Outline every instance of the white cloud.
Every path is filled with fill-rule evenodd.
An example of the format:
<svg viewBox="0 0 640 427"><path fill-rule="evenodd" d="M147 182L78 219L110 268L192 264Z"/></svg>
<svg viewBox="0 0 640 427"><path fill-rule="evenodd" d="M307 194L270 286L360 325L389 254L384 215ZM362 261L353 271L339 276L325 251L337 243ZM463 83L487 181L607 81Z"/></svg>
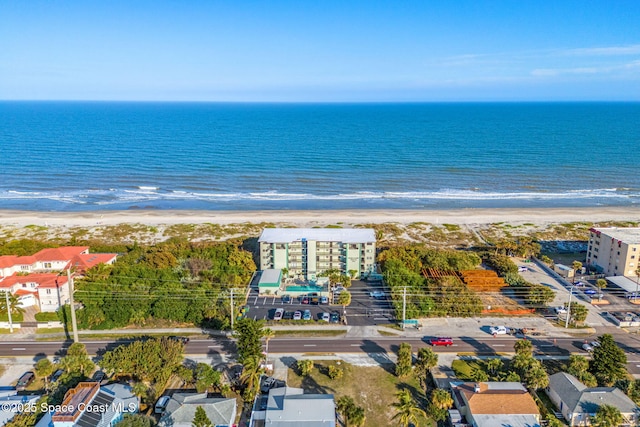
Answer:
<svg viewBox="0 0 640 427"><path fill-rule="evenodd" d="M559 54L571 56L624 56L640 54L640 43L635 45L621 46L598 47L569 49L561 51Z"/></svg>

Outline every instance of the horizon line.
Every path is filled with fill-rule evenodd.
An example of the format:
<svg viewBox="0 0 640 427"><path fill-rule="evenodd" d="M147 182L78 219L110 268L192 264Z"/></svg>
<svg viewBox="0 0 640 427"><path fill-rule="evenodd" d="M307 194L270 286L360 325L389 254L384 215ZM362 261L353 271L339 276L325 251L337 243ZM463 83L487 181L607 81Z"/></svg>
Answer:
<svg viewBox="0 0 640 427"><path fill-rule="evenodd" d="M602 99L570 100L466 100L377 100L358 101L356 100L334 101L319 101L309 100L285 101L251 100L247 101L227 100L151 100L140 99L138 100L130 99L0 99L0 103L8 103L12 102L19 103L23 102L62 103L163 103L186 104L464 104L496 104L500 103L507 104L535 104L600 103L640 103L640 99L636 100L606 100Z"/></svg>

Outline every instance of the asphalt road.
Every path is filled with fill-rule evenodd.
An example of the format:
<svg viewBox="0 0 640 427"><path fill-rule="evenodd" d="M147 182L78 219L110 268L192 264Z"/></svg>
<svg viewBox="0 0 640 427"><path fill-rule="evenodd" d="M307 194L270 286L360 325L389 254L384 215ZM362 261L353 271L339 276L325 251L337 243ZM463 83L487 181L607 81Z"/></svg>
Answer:
<svg viewBox="0 0 640 427"><path fill-rule="evenodd" d="M419 337L393 337L361 338L348 339L343 337L331 338L297 338L275 338L269 341L269 354L334 353L380 353L395 354L400 344L404 342L410 343L415 350L428 344ZM468 337L454 338L454 344L450 347L434 347L435 352L451 353L472 352L487 356L513 352L513 346L517 339L510 337L474 338ZM34 342L19 341L0 343L0 356L26 357L61 356L72 342ZM551 357L568 356L573 353L588 354L581 348L583 341L573 338L550 338L538 339L533 337L529 339L533 344L536 355ZM186 346L185 354L193 356L200 355L234 354L235 350L235 341L225 338L214 338L202 340L191 340ZM638 337L624 334L616 336L616 342L627 353L629 373L640 376L640 341ZM119 340L117 341L83 341L90 355L99 355L131 340Z"/></svg>

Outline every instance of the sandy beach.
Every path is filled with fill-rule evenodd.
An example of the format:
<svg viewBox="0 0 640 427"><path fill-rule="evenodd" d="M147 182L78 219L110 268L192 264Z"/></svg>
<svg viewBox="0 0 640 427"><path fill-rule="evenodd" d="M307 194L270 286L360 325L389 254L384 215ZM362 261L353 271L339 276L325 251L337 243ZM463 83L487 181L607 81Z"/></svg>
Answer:
<svg viewBox="0 0 640 427"><path fill-rule="evenodd" d="M340 225L346 227L355 225L388 223L407 224L419 222L434 224L492 224L496 223L545 225L554 223L585 222L593 223L617 221L640 222L640 208L626 207L580 208L502 209L419 210L326 210L222 211L205 211L189 210L181 211L159 210L99 211L71 212L48 212L5 210L0 210L0 226L21 228L26 226L83 227L93 227L97 225L140 224L152 226L183 224L203 224L207 223L225 225L251 223L269 223L301 227Z"/></svg>

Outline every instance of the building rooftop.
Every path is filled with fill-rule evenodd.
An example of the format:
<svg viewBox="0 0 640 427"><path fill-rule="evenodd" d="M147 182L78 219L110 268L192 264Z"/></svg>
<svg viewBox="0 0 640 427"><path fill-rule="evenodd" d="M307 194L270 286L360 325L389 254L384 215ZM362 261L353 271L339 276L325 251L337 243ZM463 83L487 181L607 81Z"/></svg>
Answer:
<svg viewBox="0 0 640 427"><path fill-rule="evenodd" d="M592 414L597 412L598 407L604 404L615 406L623 413L630 413L635 411L637 407L621 390L615 387L598 387L588 388L576 378L569 374L562 372L549 376L549 389L554 390L569 408L571 412Z"/></svg>
<svg viewBox="0 0 640 427"><path fill-rule="evenodd" d="M599 232L617 240L629 244L640 244L640 228L627 228L612 227L608 228L592 228L591 231L594 232Z"/></svg>
<svg viewBox="0 0 640 427"><path fill-rule="evenodd" d="M281 270L277 269L266 269L262 271L260 276L259 283L260 286L270 285L275 286L280 286L281 278Z"/></svg>
<svg viewBox="0 0 640 427"><path fill-rule="evenodd" d="M301 228L268 228L263 230L258 242L277 243L286 243L307 240L313 241L332 242L355 243L372 243L376 241L374 229L323 229Z"/></svg>
<svg viewBox="0 0 640 427"><path fill-rule="evenodd" d="M474 417L479 414L506 415L520 414L529 415L539 415L538 407L532 397L521 383L515 382L481 382L479 383L452 383L452 388L457 392L464 395L470 410Z"/></svg>
<svg viewBox="0 0 640 427"><path fill-rule="evenodd" d="M306 427L336 427L335 412L335 403L333 395L329 394L303 394L303 390L299 388L285 387L275 388L270 390L267 405L265 423L266 426L275 427L291 427L304 425Z"/></svg>
<svg viewBox="0 0 640 427"><path fill-rule="evenodd" d="M213 425L228 425L232 423L236 413L236 400L233 398L208 398L206 393L174 393L168 402L165 411L157 425L161 427L165 426L190 425L194 418L197 407L202 407Z"/></svg>

